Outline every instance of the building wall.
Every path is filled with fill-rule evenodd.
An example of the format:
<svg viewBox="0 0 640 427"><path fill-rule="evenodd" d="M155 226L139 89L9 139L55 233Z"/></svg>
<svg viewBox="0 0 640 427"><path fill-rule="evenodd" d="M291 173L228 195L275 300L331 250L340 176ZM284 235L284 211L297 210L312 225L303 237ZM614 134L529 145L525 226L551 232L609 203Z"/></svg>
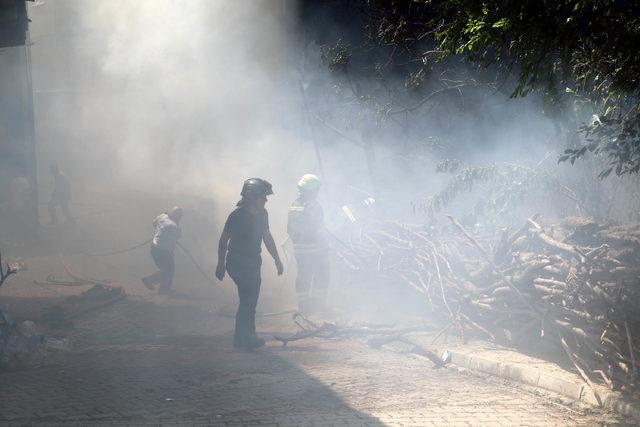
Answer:
<svg viewBox="0 0 640 427"><path fill-rule="evenodd" d="M4 26L0 36L0 63L0 237L20 238L33 236L37 230L37 208L38 200L35 150L33 131L33 111L29 47L23 43L26 37L24 0L12 2L5 0L0 2L0 23Z"/></svg>

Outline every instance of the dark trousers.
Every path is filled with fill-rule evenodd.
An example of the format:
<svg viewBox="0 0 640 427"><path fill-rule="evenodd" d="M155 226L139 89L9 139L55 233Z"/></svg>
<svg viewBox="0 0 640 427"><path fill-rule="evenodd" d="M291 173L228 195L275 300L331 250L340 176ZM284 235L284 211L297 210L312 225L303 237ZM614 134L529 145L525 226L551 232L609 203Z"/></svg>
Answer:
<svg viewBox="0 0 640 427"><path fill-rule="evenodd" d="M175 267L174 252L167 250L158 248L151 244L151 255L159 271L145 278L145 280L153 284L159 284L159 291L167 291L171 288L174 275Z"/></svg>
<svg viewBox="0 0 640 427"><path fill-rule="evenodd" d="M70 212L69 207L69 200L53 196L48 203L48 209L51 221L54 224L58 222L56 210L59 205L67 222L73 222L73 218Z"/></svg>
<svg viewBox="0 0 640 427"><path fill-rule="evenodd" d="M296 286L296 290L299 295L309 297L312 290L316 293L322 295L326 293L328 287L330 275L330 269L329 256L327 251L316 251L318 252L302 253L295 254L297 267Z"/></svg>
<svg viewBox="0 0 640 427"><path fill-rule="evenodd" d="M236 316L234 338L235 344L241 344L244 339L250 336L255 336L256 332L255 321L255 314L259 296L261 281L261 276L260 272L261 262L259 258L248 261L246 260L231 258L227 260L227 271L237 287L239 299L239 304Z"/></svg>

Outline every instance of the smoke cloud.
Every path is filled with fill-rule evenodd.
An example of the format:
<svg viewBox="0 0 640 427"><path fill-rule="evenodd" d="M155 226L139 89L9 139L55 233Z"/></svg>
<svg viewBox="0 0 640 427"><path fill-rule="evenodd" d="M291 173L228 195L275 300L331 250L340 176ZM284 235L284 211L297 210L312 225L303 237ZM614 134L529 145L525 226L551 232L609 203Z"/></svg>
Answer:
<svg viewBox="0 0 640 427"><path fill-rule="evenodd" d="M59 162L70 175L85 179L165 194L185 194L209 197L229 203L234 202L243 180L254 175L275 180L276 191L286 188L307 166L304 159L308 154L282 125L292 103L287 93L287 17L279 2L143 1L120 1L94 1L46 2L32 8L34 82L37 106L37 128L43 159Z"/></svg>
<svg viewBox="0 0 640 427"><path fill-rule="evenodd" d="M187 230L201 249L199 255L213 261L218 230L237 200L243 180L256 175L273 182L275 193L269 203L272 230L279 244L285 241L286 210L296 194L295 182L303 173L319 173L325 182L322 198L329 226L337 231L344 221L339 207L371 197L377 199L383 215L412 222L427 221L411 207L445 188L451 176L435 173L436 163L446 158L457 158L466 164L485 166L514 162L528 167L553 166L565 138L543 114L540 99L515 100L489 89L467 89L475 95L444 102L428 114L409 113L377 118L378 105L353 98L344 80L330 72L320 59L319 46L301 37L295 1L123 0L40 1L30 6L35 115L41 177L46 177L49 163L57 162L73 182L76 193L104 204L128 204L126 212L105 220L104 229L135 227L150 222L153 214L176 203L189 204L216 225ZM550 204L546 186L519 211L504 213L515 222L538 211L554 215L583 213L572 198L559 204ZM447 208L457 216L478 210L478 201L492 192L491 183L469 194ZM112 246L126 246L137 232L120 231ZM325 33L339 39L342 27L323 20ZM381 84L373 79L350 83L369 89ZM522 186L527 193L527 181L508 183ZM189 228L189 212L187 208L184 228ZM142 210L134 221L130 211ZM144 203L147 197L155 198L153 203Z"/></svg>

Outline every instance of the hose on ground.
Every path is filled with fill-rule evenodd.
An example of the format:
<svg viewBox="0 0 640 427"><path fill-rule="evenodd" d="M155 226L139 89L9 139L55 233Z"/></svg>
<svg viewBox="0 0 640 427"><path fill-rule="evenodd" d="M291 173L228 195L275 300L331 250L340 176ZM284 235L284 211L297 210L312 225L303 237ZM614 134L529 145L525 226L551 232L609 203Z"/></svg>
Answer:
<svg viewBox="0 0 640 427"><path fill-rule="evenodd" d="M177 242L178 247L183 251L192 262L196 268L207 281L212 284L217 286L218 284L211 279L206 273L204 270L198 263L188 250L179 242Z"/></svg>
<svg viewBox="0 0 640 427"><path fill-rule="evenodd" d="M101 253L92 254L84 253L89 256L96 257L109 256L126 253L135 250L148 244L153 240L149 239L134 246L119 250ZM179 242L177 242L178 247L180 248L194 265L200 274L210 283L217 286L218 284L211 279L204 270L195 259L191 253Z"/></svg>
<svg viewBox="0 0 640 427"><path fill-rule="evenodd" d="M134 246L130 247L120 250L108 252L92 254L90 253L83 253L86 255L93 257L98 257L115 255L129 252L144 246L151 242L152 238L147 240Z"/></svg>

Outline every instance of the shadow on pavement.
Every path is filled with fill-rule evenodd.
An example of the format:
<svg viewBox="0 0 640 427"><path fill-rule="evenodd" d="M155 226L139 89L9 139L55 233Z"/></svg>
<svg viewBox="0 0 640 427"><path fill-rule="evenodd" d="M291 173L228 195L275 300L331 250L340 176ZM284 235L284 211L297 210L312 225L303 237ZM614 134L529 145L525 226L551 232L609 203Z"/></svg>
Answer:
<svg viewBox="0 0 640 427"><path fill-rule="evenodd" d="M78 328L86 334L62 364L25 371L0 373L0 422L111 422L119 424L126 422L184 422L257 424L270 423L292 425L344 423L348 422L372 425L384 425L376 419L354 409L329 387L310 375L274 347L268 347L256 352L239 352L232 349L230 337L231 322L187 306L159 306L150 302L132 300L125 302L80 321ZM217 323L212 335L206 333L212 323Z"/></svg>

